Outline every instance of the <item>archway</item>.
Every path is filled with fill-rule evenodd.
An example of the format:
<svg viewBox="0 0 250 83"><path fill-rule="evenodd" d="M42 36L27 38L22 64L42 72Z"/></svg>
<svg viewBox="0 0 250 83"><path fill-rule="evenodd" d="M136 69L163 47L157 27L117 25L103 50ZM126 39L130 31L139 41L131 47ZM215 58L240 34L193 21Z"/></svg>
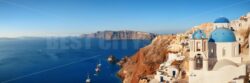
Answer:
<svg viewBox="0 0 250 83"><path fill-rule="evenodd" d="M195 69L198 70L202 69L203 65L203 56L202 58L201 54L197 54L194 58L195 63L194 64Z"/></svg>

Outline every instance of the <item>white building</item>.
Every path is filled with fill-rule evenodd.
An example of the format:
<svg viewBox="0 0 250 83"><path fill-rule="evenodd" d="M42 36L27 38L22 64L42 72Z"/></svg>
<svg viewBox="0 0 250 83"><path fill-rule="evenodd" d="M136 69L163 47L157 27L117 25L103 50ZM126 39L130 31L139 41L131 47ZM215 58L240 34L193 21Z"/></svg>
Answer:
<svg viewBox="0 0 250 83"><path fill-rule="evenodd" d="M246 68L247 68L245 64L242 64L242 58L239 54L239 45L236 39L235 35L231 29L228 24L230 23L228 19L224 17L219 17L221 18L216 19L214 23L215 23L213 32L210 33L210 37L208 39L205 34L202 30L198 30L193 33L192 38L189 43L190 47L189 72L189 83L246 83L245 80L247 72L246 73Z"/></svg>
<svg viewBox="0 0 250 83"><path fill-rule="evenodd" d="M174 83L178 77L180 73L178 72L180 72L179 68L171 64L175 61L180 61L184 60L185 57L179 54L175 54L171 53L168 56L168 60L160 65L159 69L156 72L156 76L155 74L154 79L153 79L148 83L161 83L165 82Z"/></svg>

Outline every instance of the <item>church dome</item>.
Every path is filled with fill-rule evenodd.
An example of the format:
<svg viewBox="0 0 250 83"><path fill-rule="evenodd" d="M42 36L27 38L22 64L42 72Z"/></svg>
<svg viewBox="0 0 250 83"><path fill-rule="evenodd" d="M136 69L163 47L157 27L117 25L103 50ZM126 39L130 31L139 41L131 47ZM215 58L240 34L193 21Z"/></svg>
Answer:
<svg viewBox="0 0 250 83"><path fill-rule="evenodd" d="M236 40L236 38L233 32L234 31L229 30L231 29L223 28L218 28L214 30L210 35L209 42L235 42Z"/></svg>
<svg viewBox="0 0 250 83"><path fill-rule="evenodd" d="M199 29L195 31L192 36L193 39L199 39L206 38L206 34L201 30Z"/></svg>
<svg viewBox="0 0 250 83"><path fill-rule="evenodd" d="M214 22L215 23L230 23L230 22L227 18L223 17L221 17L217 18Z"/></svg>

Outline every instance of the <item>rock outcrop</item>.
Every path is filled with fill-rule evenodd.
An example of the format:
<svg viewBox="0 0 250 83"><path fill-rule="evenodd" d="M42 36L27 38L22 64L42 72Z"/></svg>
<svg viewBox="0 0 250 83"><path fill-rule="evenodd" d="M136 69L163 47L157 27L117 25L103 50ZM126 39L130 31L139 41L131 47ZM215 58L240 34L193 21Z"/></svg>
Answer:
<svg viewBox="0 0 250 83"><path fill-rule="evenodd" d="M123 83L138 83L140 78L142 78L149 75L153 75L158 67L162 63L167 59L168 55L168 53L173 52L173 50L170 50L171 46L176 45L186 38L181 38L176 35L159 35L153 40L151 44L145 47L140 49L136 54L132 56L127 59L126 63L123 64L122 67L118 73L119 76L123 79ZM239 41L241 45L242 53L248 54L248 48L249 50L248 43L248 38L250 30L250 12L248 15L240 17L240 19L238 20L231 21L230 25L232 26L235 31L234 30L235 35L236 33L237 41ZM184 33L182 34L186 35L190 35L189 36L198 28L204 30L204 31L207 35L209 38L209 34L213 29L213 23L205 23L198 26L192 28ZM174 46L174 48L177 47L179 48L174 50L176 50L181 51L183 55L188 57L189 53L180 46ZM181 64L188 69L187 61L185 61Z"/></svg>
<svg viewBox="0 0 250 83"><path fill-rule="evenodd" d="M81 35L81 37L86 38L96 38L100 39L113 40L117 40L132 39L139 39L146 40L144 39L150 40L154 39L157 35L152 33L141 32L135 31L98 31L98 32L90 34L85 34Z"/></svg>

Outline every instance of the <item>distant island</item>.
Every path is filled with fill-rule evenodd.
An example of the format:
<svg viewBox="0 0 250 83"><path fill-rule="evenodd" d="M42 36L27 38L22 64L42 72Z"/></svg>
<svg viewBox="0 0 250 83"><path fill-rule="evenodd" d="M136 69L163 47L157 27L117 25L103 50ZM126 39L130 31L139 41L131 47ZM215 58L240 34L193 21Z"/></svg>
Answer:
<svg viewBox="0 0 250 83"><path fill-rule="evenodd" d="M95 38L109 40L120 40L135 39L150 40L154 39L157 35L158 34L144 32L134 31L122 30L124 31L99 31L95 33L87 34L82 34L81 37L84 38Z"/></svg>

